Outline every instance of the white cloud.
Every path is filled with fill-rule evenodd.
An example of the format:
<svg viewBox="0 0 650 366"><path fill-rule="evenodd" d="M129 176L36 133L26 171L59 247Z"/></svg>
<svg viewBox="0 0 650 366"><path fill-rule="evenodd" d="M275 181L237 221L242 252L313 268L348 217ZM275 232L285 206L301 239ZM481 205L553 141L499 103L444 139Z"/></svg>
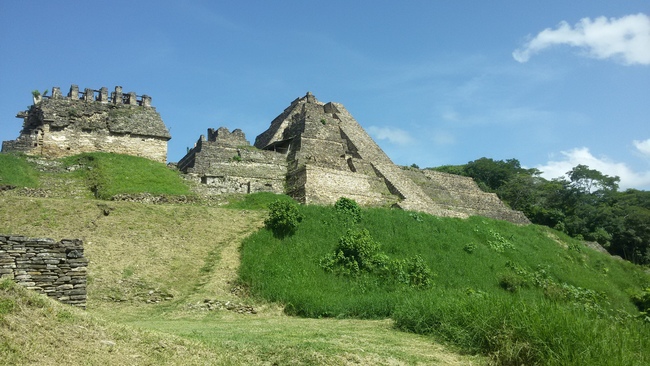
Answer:
<svg viewBox="0 0 650 366"><path fill-rule="evenodd" d="M398 128L382 127L373 126L369 126L367 129L370 134L376 139L381 140L387 140L392 143L400 145L406 145L411 144L414 140L407 131L402 130Z"/></svg>
<svg viewBox="0 0 650 366"><path fill-rule="evenodd" d="M617 19L613 18L599 17L594 19L584 18L573 27L563 20L556 29L547 28L529 41L522 47L512 52L515 60L522 63L528 61L531 56L553 45L567 45L584 49L589 56L600 59L613 58L621 59L624 64L637 64L650 65L650 16L641 13L634 15L628 15Z"/></svg>
<svg viewBox="0 0 650 366"><path fill-rule="evenodd" d="M650 157L650 139L648 139L644 141L640 141L634 140L633 143L637 150L638 150L644 155L648 157Z"/></svg>
<svg viewBox="0 0 650 366"><path fill-rule="evenodd" d="M542 177L549 179L561 177L578 165L582 164L587 166L609 176L617 176L621 178L619 184L621 189L633 188L640 189L648 189L650 186L650 171L642 172L635 172L624 163L615 162L605 157L601 158L595 157L585 146L567 151L561 151L562 158L559 160L550 161L543 165L535 167L543 172Z"/></svg>

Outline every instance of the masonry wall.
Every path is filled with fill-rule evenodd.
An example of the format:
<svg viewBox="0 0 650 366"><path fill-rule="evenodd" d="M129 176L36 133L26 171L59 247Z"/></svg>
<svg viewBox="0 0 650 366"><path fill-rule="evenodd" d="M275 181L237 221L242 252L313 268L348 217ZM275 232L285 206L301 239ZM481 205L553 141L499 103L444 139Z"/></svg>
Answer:
<svg viewBox="0 0 650 366"><path fill-rule="evenodd" d="M145 158L164 163L166 162L167 154L167 139L127 134L122 135L109 133L106 131L90 131L88 132L73 130L58 132L44 132L41 145L33 149L30 153L51 158L57 158L74 155L87 152L94 152L98 151L131 155Z"/></svg>
<svg viewBox="0 0 650 366"><path fill-rule="evenodd" d="M86 273L88 262L83 253L83 244L81 240L75 240L65 239L58 242L48 238L33 238L0 234L0 278L8 278L29 289L46 295L67 304L83 308L86 306L86 288L87 278Z"/></svg>
<svg viewBox="0 0 650 366"><path fill-rule="evenodd" d="M508 221L519 224L528 224L530 222L522 212L513 210L508 207L500 200L496 194L484 192L477 185L472 178L428 170L419 170L407 169L403 172L428 195L434 203L440 207L444 207L471 215L479 215Z"/></svg>
<svg viewBox="0 0 650 366"><path fill-rule="evenodd" d="M362 205L377 206L393 204L397 199L389 192L382 178L368 176L363 174L311 165L307 165L291 175L296 182L289 182L288 186L295 187L295 192L288 193L301 202L311 204L323 204L327 205L335 203L341 196L353 199Z"/></svg>
<svg viewBox="0 0 650 366"><path fill-rule="evenodd" d="M18 151L30 155L38 155L50 158L58 158L86 152L100 151L132 155L146 158L165 163L167 155L167 142L171 137L157 110L151 106L151 98L147 96L136 96L134 92L122 93L121 87L116 87L110 98L106 88L95 90L87 89L82 92L73 84L67 97L61 94L60 88L54 86L51 98L34 97L34 104L28 110L19 112L16 117L23 119L23 127L17 140L3 141L2 152Z"/></svg>
<svg viewBox="0 0 650 366"><path fill-rule="evenodd" d="M272 151L260 150L250 145L241 131L237 129L231 133L223 127L217 130L209 129L207 139L202 135L195 145L178 163L178 169L186 174L187 178L200 183L199 190L204 193L211 194L268 192L279 193L284 193L287 169L286 164L286 155Z"/></svg>

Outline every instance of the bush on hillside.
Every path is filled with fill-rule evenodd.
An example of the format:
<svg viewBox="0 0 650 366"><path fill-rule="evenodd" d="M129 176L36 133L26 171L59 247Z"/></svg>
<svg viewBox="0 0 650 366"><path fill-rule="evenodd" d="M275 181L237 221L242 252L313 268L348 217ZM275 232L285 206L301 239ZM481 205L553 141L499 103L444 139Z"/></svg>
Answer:
<svg viewBox="0 0 650 366"><path fill-rule="evenodd" d="M353 223L358 223L361 219L361 210L357 202L351 199L344 197L340 197L337 201L334 206L336 211L341 214L349 218Z"/></svg>
<svg viewBox="0 0 650 366"><path fill-rule="evenodd" d="M281 200L277 200L269 204L269 215L264 222L266 227L273 232L275 236L281 238L293 234L302 220L302 216L299 211L297 204L293 201Z"/></svg>
<svg viewBox="0 0 650 366"><path fill-rule="evenodd" d="M321 259L320 265L325 271L348 276L357 276L363 273L378 276L381 282L386 284L399 283L418 288L427 288L431 286L433 275L431 270L420 256L415 256L404 260L392 259L381 251L380 244L373 239L367 229L350 229L345 235L341 237L335 250Z"/></svg>
<svg viewBox="0 0 650 366"><path fill-rule="evenodd" d="M339 238L338 244L334 252L327 255L321 261L321 266L327 271L347 275L357 275L363 272L371 272L376 269L382 268L386 268L387 262L387 258L384 254L380 252L380 246L371 236L367 229L349 229L345 235Z"/></svg>
<svg viewBox="0 0 650 366"><path fill-rule="evenodd" d="M650 323L650 286L641 292L635 294L631 296L631 300L637 307L641 313L641 316L643 320Z"/></svg>
<svg viewBox="0 0 650 366"><path fill-rule="evenodd" d="M396 260L392 261L392 273L398 280L400 282L416 288L429 288L433 282L433 273L421 256L418 255L404 260Z"/></svg>

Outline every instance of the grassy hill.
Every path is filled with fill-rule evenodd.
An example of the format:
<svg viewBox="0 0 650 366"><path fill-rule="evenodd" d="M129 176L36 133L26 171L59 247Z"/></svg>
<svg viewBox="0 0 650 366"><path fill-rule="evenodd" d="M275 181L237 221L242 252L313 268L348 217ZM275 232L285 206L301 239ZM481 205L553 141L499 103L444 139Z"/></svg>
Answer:
<svg viewBox="0 0 650 366"><path fill-rule="evenodd" d="M361 210L361 221L354 222L332 207L304 206L299 209L303 218L294 235L280 238L269 230L261 230L250 236L243 243L241 276L243 281L251 286L251 291L270 301L282 303L290 314L309 317L393 318L398 329L430 335L459 347L465 352L486 354L499 364L600 365L644 365L650 362L650 322L644 321L630 297L648 287L650 276L639 267L588 248L581 243L548 228L534 225L522 226L480 217L466 219L442 218L398 210L372 209ZM355 265L335 271L326 271L332 253L337 253L337 258L348 257L350 237L362 241ZM429 286L414 286L408 279L412 273L430 276ZM420 268L411 273L407 263L419 263L411 258L420 258ZM401 280L403 268L407 268L406 281ZM366 270L349 271L357 266ZM346 242L345 249L337 251Z"/></svg>
<svg viewBox="0 0 650 366"><path fill-rule="evenodd" d="M650 277L644 269L591 250L558 232L532 225L524 227L478 217L465 220L441 218L411 212L363 208L358 221L331 207L301 206L298 213L303 217L294 235L279 236L263 228L267 204L279 197L265 194L228 198L231 204L216 208L213 201L197 197L182 204L149 204L95 199L125 193L192 197L188 187L181 177L161 164L113 154L92 154L66 159L57 164L29 162L24 157L0 155L0 183L22 187L0 193L0 232L36 236L84 239L88 267L88 311L71 309L2 281L0 288L0 364L101 364L355 364L563 364L640 365L650 363L650 323L644 323L631 299L650 286ZM365 238L373 258L367 268L353 273L325 265L345 237ZM4 163L23 164L21 169L8 169ZM29 176L29 184L15 183L20 176ZM62 356L58 344L73 351ZM140 171L146 171L147 179L136 178ZM366 230L369 236L348 236ZM429 282L415 281L428 276Z"/></svg>

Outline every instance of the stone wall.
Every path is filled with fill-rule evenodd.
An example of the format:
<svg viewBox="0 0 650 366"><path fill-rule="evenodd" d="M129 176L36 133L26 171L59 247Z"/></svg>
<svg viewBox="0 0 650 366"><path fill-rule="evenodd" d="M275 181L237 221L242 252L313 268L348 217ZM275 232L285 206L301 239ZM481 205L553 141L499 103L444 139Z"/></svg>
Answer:
<svg viewBox="0 0 650 366"><path fill-rule="evenodd" d="M98 151L138 156L165 163L167 158L167 140L143 135L121 134L112 134L107 131L81 131L72 129L61 133L50 133L44 132L42 142L38 148L32 150L36 155L43 156L50 158L58 158L88 152L94 152Z"/></svg>
<svg viewBox="0 0 650 366"><path fill-rule="evenodd" d="M116 87L109 98L107 89L79 91L77 86L73 85L65 98L58 87L53 88L52 97L46 98L39 96L34 98L34 103L29 110L17 113L17 117L23 119L23 127L17 140L3 141L2 152L15 151L52 158L58 158L86 152L102 151L140 156L165 163L167 155L167 142L171 137L159 114L151 105L151 98L147 96L137 96L134 92L122 93L121 87Z"/></svg>
<svg viewBox="0 0 650 366"><path fill-rule="evenodd" d="M210 194L267 192L284 193L284 189L286 177L286 154L258 149L250 145L241 129L230 132L226 128L222 127L217 130L208 129L207 139L203 134L194 146L177 164L179 170L185 173L187 178L201 184L201 192Z"/></svg>
<svg viewBox="0 0 650 366"><path fill-rule="evenodd" d="M383 179L353 172L321 167L314 165L307 165L290 175L297 182L288 182L288 187L295 187L295 191L286 192L301 203L327 205L334 204L339 198L344 197L352 199L365 206L382 206L394 204L397 199L390 192L385 185Z"/></svg>
<svg viewBox="0 0 650 366"><path fill-rule="evenodd" d="M83 244L81 240L71 240L65 239L58 242L48 238L32 238L0 234L0 278L9 278L21 285L58 300L64 303L83 308L86 306L86 272L88 262L83 253Z"/></svg>
<svg viewBox="0 0 650 366"><path fill-rule="evenodd" d="M465 214L466 216L477 215L508 221L519 224L526 224L530 223L523 213L511 209L502 202L496 194L482 191L472 178L428 170L423 170L408 168L403 170L405 175L418 185L437 207L444 208Z"/></svg>

